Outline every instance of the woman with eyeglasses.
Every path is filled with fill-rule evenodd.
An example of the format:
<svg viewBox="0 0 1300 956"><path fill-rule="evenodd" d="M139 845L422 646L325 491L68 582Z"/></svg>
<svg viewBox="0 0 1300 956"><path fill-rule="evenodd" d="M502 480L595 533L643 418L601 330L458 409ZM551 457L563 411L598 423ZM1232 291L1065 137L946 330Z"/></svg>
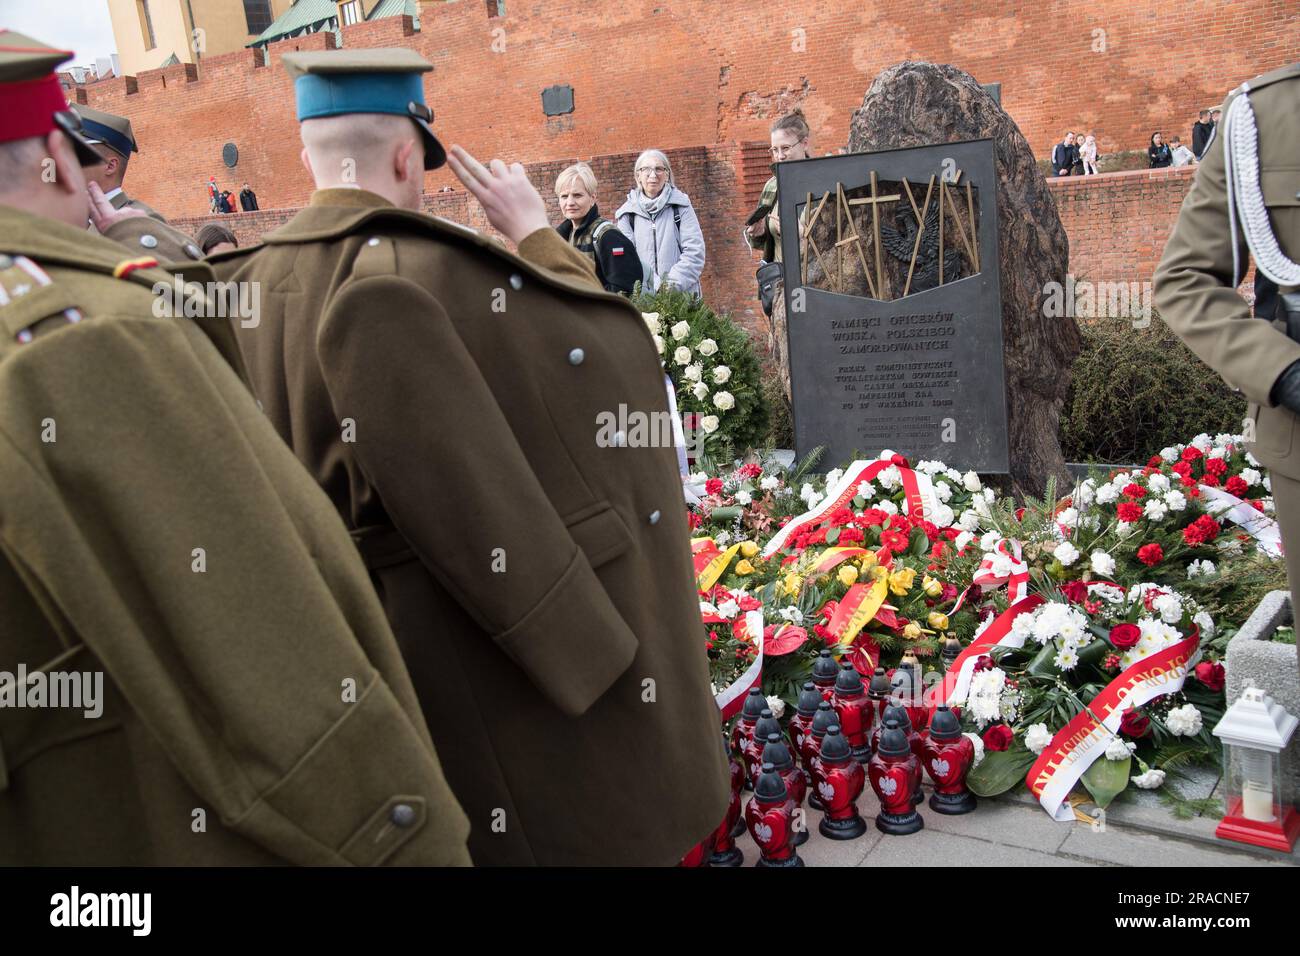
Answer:
<svg viewBox="0 0 1300 956"><path fill-rule="evenodd" d="M616 213L618 228L634 241L644 274L643 288L654 293L664 284L698 295L700 291L700 278L705 262L705 245L699 221L688 196L674 185L671 167L665 154L658 150L647 150L639 156L635 165L636 185L629 191L627 200Z"/></svg>
<svg viewBox="0 0 1300 956"><path fill-rule="evenodd" d="M745 236L750 248L762 251L764 262L782 262L781 235L776 175L772 175L764 186L757 209L750 217ZM770 134L772 167L781 162L810 158L810 128L801 109L796 109L774 121Z"/></svg>

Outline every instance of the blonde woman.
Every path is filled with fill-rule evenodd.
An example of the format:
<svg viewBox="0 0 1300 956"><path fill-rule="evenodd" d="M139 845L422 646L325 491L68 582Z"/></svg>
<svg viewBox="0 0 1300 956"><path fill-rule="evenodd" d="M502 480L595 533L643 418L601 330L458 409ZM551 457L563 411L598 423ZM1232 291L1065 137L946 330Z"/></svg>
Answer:
<svg viewBox="0 0 1300 956"><path fill-rule="evenodd" d="M565 168L557 178L555 187L560 209L564 219L556 228L560 235L580 252L592 259L598 280L606 291L630 295L643 277L642 266L633 241L620 232L610 220L600 217L596 200L597 180L591 167L583 162Z"/></svg>

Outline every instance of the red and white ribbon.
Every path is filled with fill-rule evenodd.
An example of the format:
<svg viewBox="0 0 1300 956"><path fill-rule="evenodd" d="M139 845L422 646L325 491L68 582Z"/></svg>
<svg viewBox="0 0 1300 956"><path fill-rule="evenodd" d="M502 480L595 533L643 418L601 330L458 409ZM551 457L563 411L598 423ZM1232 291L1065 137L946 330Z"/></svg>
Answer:
<svg viewBox="0 0 1300 956"><path fill-rule="evenodd" d="M878 459L871 461L860 460L853 462L817 506L791 520L772 537L762 551L762 557L767 558L781 550L790 541L799 535L813 530L837 511L850 506L857 493L857 487L864 481L870 481L887 468L897 467L905 494L904 514L918 513L923 517L934 513L934 494L928 477L903 466L896 466L889 460Z"/></svg>
<svg viewBox="0 0 1300 956"><path fill-rule="evenodd" d="M761 610L754 610L745 613L743 617L738 617L733 624L733 633L739 640L750 639L757 650L756 658L745 671L725 689L717 694L715 699L724 723L737 713L743 705L743 701L749 690L760 684L763 662L763 618Z"/></svg>
<svg viewBox="0 0 1300 956"><path fill-rule="evenodd" d="M1259 550L1271 557L1278 558L1283 554L1280 528L1276 520L1235 495L1221 488L1200 484L1199 490L1208 503L1217 506L1212 513L1226 518L1239 526L1256 540Z"/></svg>
<svg viewBox="0 0 1300 956"><path fill-rule="evenodd" d="M993 554L985 556L972 578L972 583L977 584L986 590L996 588L1005 582L1008 586L1008 598L1013 605L1027 596L1028 592L1029 572L1028 565L1023 561L1021 546L1018 541L1003 538L999 540L995 546ZM1009 568L1006 574L1000 574L994 569L995 559L999 555L1007 560Z"/></svg>
<svg viewBox="0 0 1300 956"><path fill-rule="evenodd" d="M1073 811L1066 802L1069 792L1096 759L1103 759L1106 748L1117 735L1124 711L1141 706L1158 696L1179 692L1188 673L1199 657L1199 629L1194 627L1190 635L1175 644L1147 655L1121 672L1076 716L1056 733L1026 775L1026 784L1052 818L1063 823L1074 819Z"/></svg>
<svg viewBox="0 0 1300 956"><path fill-rule="evenodd" d="M1012 633L1011 625L1020 614L1031 612L1045 602L1043 598L1035 593L1020 599L999 615L981 632L971 642L948 668L942 681L926 691L926 704L933 706L939 704L955 706L965 703L975 664L979 657L998 647L1019 648L1024 645L1025 636Z"/></svg>

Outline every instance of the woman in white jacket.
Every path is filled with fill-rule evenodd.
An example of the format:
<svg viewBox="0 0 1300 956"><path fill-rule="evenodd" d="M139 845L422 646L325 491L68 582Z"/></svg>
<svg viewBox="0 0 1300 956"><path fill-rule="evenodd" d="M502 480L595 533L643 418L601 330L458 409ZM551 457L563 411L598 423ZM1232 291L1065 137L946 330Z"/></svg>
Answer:
<svg viewBox="0 0 1300 956"><path fill-rule="evenodd" d="M700 278L705 262L705 245L699 221L688 196L674 185L670 163L664 153L658 150L647 150L638 157L635 167L636 186L629 191L627 200L616 212L618 229L634 241L644 272L643 288L654 293L664 284L698 295L700 291Z"/></svg>

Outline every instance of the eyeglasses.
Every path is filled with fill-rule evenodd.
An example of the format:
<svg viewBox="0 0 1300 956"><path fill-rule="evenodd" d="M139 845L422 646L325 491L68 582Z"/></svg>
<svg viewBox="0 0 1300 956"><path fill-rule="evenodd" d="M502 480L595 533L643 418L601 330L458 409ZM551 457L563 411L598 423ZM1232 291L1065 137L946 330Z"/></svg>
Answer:
<svg viewBox="0 0 1300 956"><path fill-rule="evenodd" d="M642 174L663 176L668 174L668 168L660 166L656 166L654 167L642 167L637 170L637 174Z"/></svg>
<svg viewBox="0 0 1300 956"><path fill-rule="evenodd" d="M770 153L775 157L780 158L788 155L798 146L802 145L800 142L792 145L778 146L774 146L770 148Z"/></svg>

